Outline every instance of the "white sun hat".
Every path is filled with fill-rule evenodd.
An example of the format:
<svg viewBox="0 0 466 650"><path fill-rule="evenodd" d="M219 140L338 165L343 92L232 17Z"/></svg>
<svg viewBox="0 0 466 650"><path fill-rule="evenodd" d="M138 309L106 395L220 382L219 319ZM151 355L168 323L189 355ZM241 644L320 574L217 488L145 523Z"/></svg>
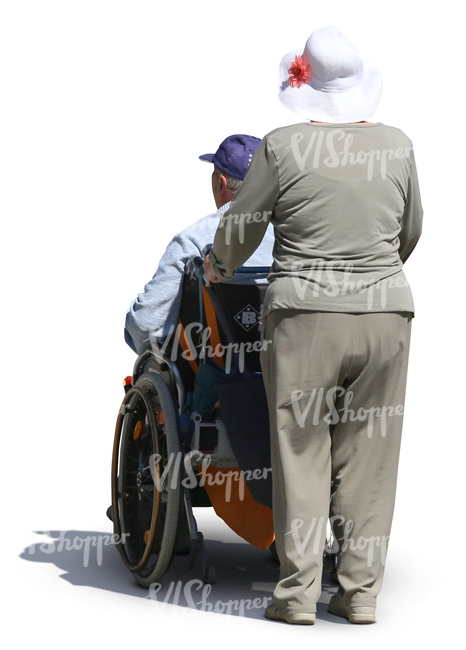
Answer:
<svg viewBox="0 0 466 650"><path fill-rule="evenodd" d="M316 121L342 123L363 121L373 115L379 103L382 90L382 77L378 68L362 59L356 47L336 26L321 27L313 32L306 42L304 49L291 52L285 55L280 63L279 84L279 98L284 106L302 117Z"/></svg>

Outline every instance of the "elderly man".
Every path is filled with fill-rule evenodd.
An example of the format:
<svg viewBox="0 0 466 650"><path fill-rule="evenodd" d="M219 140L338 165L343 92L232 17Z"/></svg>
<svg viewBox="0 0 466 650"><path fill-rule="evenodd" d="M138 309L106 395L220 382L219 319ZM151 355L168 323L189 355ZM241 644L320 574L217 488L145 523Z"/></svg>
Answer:
<svg viewBox="0 0 466 650"><path fill-rule="evenodd" d="M161 259L157 270L151 281L145 287L145 291L132 302L126 315L125 332L125 341L139 355L151 347L151 341L161 342L175 330L181 301L183 275L186 262L194 256L202 256L203 247L212 242L222 214L228 209L231 201L240 187L260 140L252 136L241 134L235 134L225 139L215 154L204 154L200 159L214 164L214 170L212 174L212 189L217 211L199 220L178 234L172 239ZM269 226L260 246L247 262L253 266L271 266L274 240L273 227ZM239 279L234 278L233 283L251 282L249 278ZM252 281L266 282L266 276Z"/></svg>
<svg viewBox="0 0 466 650"><path fill-rule="evenodd" d="M212 190L217 211L204 217L176 235L171 241L161 259L157 270L152 279L145 287L145 291L132 302L126 315L125 332L125 339L128 344L137 354L141 354L154 343L161 344L176 328L181 302L184 272L187 261L194 256L203 256L203 250L207 244L212 243L222 215L229 207L231 201L241 185L260 140L252 136L241 134L234 134L223 141L215 154L207 154L200 156L201 160L215 164L212 176ZM260 247L248 260L248 265L270 267L273 261L272 252L274 241L273 226L267 229ZM191 544L187 522L183 521L176 552L189 552ZM256 279L234 279L231 283L238 284L251 282L263 283L267 282L267 273L261 276L256 274ZM107 509L107 516L113 521L112 505Z"/></svg>

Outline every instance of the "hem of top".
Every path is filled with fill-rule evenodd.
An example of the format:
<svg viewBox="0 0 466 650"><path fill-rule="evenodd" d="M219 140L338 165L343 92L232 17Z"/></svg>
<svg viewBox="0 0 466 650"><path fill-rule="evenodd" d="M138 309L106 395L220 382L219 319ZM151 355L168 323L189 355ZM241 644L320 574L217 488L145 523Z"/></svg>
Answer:
<svg viewBox="0 0 466 650"><path fill-rule="evenodd" d="M309 121L304 123L312 126L325 127L343 126L350 127L363 128L379 126L384 125L384 124L380 122L368 124L350 123L334 123L324 124L314 123Z"/></svg>
<svg viewBox="0 0 466 650"><path fill-rule="evenodd" d="M263 315L265 316L271 311L277 309L291 309L301 311L335 312L338 313L361 313L384 312L408 312L415 315L414 306L406 304L389 305L384 307L375 304L373 308L368 308L366 304L353 304L345 306L330 303L311 305L302 305L296 306L296 303L280 299L279 304L272 302L270 305L264 306Z"/></svg>

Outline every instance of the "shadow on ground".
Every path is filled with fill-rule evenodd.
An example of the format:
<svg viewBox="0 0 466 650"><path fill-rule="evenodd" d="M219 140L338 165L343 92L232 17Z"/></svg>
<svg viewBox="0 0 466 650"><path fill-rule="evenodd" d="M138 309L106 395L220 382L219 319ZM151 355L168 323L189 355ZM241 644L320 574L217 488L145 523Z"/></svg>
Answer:
<svg viewBox="0 0 466 650"><path fill-rule="evenodd" d="M208 562L216 569L216 582L212 585L203 585L201 560L199 556L192 571L188 569L189 554L176 555L172 565L160 584L148 589L140 587L129 570L124 566L110 534L96 531L76 531L35 531L44 536L44 540L26 548L20 557L26 561L51 563L65 572L59 577L76 586L86 586L150 600L155 606L173 610L173 606L211 611L221 614L237 615L266 621L264 614L265 607L273 602L272 593L279 576L279 565L272 557L269 550L265 551L243 542L233 543L204 539ZM338 587L325 572L322 581L322 593L317 608L317 618L343 624L349 624L347 620L330 614L327 610L327 604Z"/></svg>

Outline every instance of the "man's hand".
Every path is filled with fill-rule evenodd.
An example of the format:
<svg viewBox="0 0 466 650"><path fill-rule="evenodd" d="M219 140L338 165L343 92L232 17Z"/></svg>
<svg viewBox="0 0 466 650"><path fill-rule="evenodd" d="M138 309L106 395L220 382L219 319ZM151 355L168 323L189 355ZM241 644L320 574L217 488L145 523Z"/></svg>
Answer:
<svg viewBox="0 0 466 650"><path fill-rule="evenodd" d="M211 265L209 260L210 256L211 255L207 254L204 261L203 267L207 278L211 283L216 283L221 281L217 278L217 277Z"/></svg>

